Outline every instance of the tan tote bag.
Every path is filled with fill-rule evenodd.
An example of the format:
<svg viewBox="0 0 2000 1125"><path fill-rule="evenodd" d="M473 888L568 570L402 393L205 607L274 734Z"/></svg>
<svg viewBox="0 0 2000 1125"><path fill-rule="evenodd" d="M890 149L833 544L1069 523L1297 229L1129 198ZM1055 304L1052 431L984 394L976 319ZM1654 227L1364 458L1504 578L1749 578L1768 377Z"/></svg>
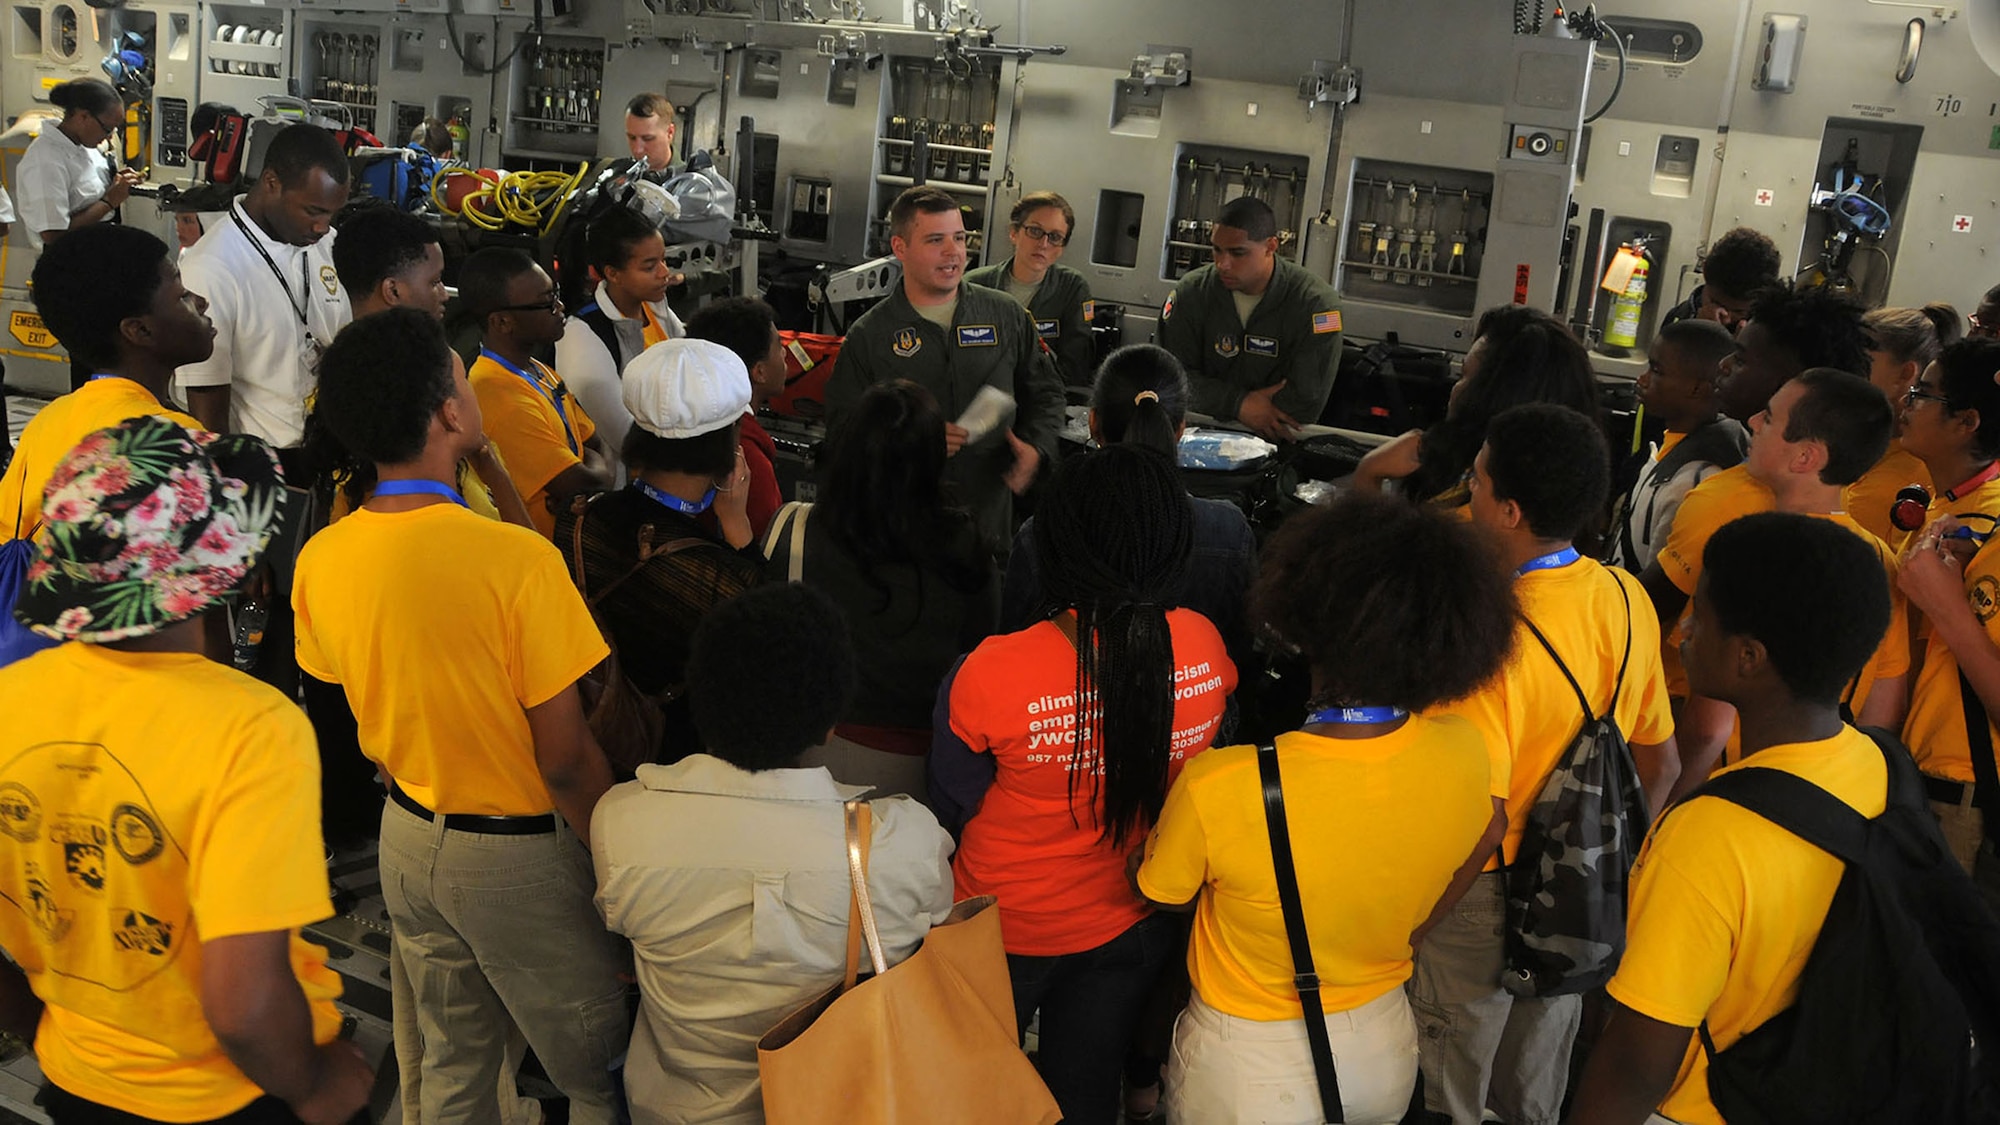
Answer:
<svg viewBox="0 0 2000 1125"><path fill-rule="evenodd" d="M1020 1046L995 898L987 895L959 902L908 959L887 968L866 884L867 852L872 835L870 809L865 801L848 801L845 807L848 860L852 886L845 979L774 1027L757 1044L767 1125L816 1125L835 1120L887 1125L1054 1125L1062 1114ZM865 939L875 976L858 982L859 950Z"/></svg>

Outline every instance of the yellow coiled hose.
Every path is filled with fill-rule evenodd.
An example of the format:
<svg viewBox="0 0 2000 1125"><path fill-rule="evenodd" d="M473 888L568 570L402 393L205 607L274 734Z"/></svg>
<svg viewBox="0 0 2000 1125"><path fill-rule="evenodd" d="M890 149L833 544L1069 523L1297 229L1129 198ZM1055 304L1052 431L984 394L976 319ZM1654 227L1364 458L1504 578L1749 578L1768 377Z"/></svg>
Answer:
<svg viewBox="0 0 2000 1125"><path fill-rule="evenodd" d="M498 231L512 224L541 232L549 229L583 181L589 166L585 162L573 174L555 171L509 173L496 184L481 180L481 187L464 195L459 208L453 209L446 201L444 189L450 176L476 174L464 168L448 168L433 176L430 191L431 200L440 214L457 217L474 226L487 231Z"/></svg>

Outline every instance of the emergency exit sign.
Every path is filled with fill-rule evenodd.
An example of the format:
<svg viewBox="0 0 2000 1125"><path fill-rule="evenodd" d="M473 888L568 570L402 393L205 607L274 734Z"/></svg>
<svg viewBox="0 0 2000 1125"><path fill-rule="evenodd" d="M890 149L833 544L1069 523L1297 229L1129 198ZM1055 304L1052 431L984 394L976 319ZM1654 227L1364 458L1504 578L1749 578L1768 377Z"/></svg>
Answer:
<svg viewBox="0 0 2000 1125"><path fill-rule="evenodd" d="M14 338L27 347L42 349L53 348L57 341L37 314L27 311L14 311L10 317L9 329Z"/></svg>

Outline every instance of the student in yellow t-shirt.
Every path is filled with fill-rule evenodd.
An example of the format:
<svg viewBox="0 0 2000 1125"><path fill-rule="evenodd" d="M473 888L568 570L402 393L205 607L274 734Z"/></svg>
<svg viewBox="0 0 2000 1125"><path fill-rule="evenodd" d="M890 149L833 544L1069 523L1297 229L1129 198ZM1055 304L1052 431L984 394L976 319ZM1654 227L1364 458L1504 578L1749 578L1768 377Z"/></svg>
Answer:
<svg viewBox="0 0 2000 1125"><path fill-rule="evenodd" d="M566 504L574 496L605 490L614 484L607 456L591 419L555 371L533 357L535 352L553 343L563 332L562 304L553 280L526 253L517 250L488 248L470 255L461 270L460 298L484 327L484 344L468 375L481 406L487 428L535 526L545 536L552 535L555 519L552 504Z"/></svg>
<svg viewBox="0 0 2000 1125"><path fill-rule="evenodd" d="M442 328L433 317L396 308L356 321L334 338L319 366L319 409L336 438L375 465L379 482L362 508L314 536L300 555L293 591L300 666L318 679L342 684L359 725L359 744L391 783L381 821L380 864L397 956L410 982L424 1044L422 1107L426 1119L495 1121L508 1022L511 1017L570 1104L572 1122L609 1125L616 1113L609 1067L627 1040L619 954L594 910L588 840L591 811L612 780L608 764L586 727L575 683L609 652L553 544L532 532L472 515L452 487L458 462L484 442L479 401L454 368Z"/></svg>
<svg viewBox="0 0 2000 1125"><path fill-rule="evenodd" d="M365 206L346 214L336 225L339 236L331 254L354 319L391 308L413 308L443 319L447 295L442 280L444 261L437 228L421 217L390 206ZM469 507L478 514L526 526L534 525L492 442L460 466L458 486ZM337 521L365 497L372 482L372 467L354 465L309 412L306 445L324 448L319 461L337 466L328 485L335 488L328 521Z"/></svg>
<svg viewBox="0 0 2000 1125"><path fill-rule="evenodd" d="M1859 375L1868 374L1870 362L1859 306L1823 287L1796 288L1784 283L1763 290L1751 307L1750 318L1737 330L1734 355L1723 362L1724 376L1718 388L1724 413L1744 423L1764 409L1779 386L1810 367L1829 367ZM1771 494L1740 466L1714 475L1687 494L1659 556L1640 576L1663 627L1664 655L1671 692L1677 699L1686 697L1686 684L1679 667L1676 629L1699 577L1703 548L1714 531L1735 518L1772 508Z"/></svg>
<svg viewBox="0 0 2000 1125"><path fill-rule="evenodd" d="M1888 400L1864 378L1831 369L1815 368L1781 386L1764 411L1750 419L1753 436L1745 466L1751 476L1771 491L1776 510L1829 519L1860 536L1879 557L1892 598L1892 622L1867 664L1843 693L1841 702L1857 725L1899 730L1907 709L1910 637L1906 602L1896 590L1896 555L1841 508L1843 491L1865 468L1879 460L1894 427ZM1735 753L1724 756L1726 742L1733 747L1738 717L1726 703L1692 693L1681 710L1675 732L1683 767L1673 795L1682 796L1704 782L1719 760L1737 761Z"/></svg>
<svg viewBox="0 0 2000 1125"><path fill-rule="evenodd" d="M1712 320L1690 319L1663 326L1648 349L1648 366L1637 381L1636 392L1648 420L1657 418L1664 426L1663 439L1653 449L1629 491L1616 503L1604 560L1636 574L1643 573L1664 545L1682 501L1701 481L1741 463L1749 436L1742 423L1721 414L1717 390L1721 361L1734 353L1734 341L1728 330Z"/></svg>
<svg viewBox="0 0 2000 1125"><path fill-rule="evenodd" d="M1493 419L1474 463L1470 503L1473 522L1495 540L1522 607L1514 653L1500 679L1451 708L1480 730L1489 752L1490 792L1499 816L1466 861L1417 952L1411 990L1423 1034L1420 1045L1427 1108L1462 1125L1477 1125L1489 1103L1509 1122L1555 1122L1565 1094L1568 1056L1581 1018L1580 996L1517 998L1503 988L1505 889L1502 869L1514 860L1531 810L1585 722L1577 691L1587 696L1594 716L1609 709L1627 739L1651 808L1658 808L1678 767L1666 686L1659 659L1659 628L1639 582L1624 571L1579 557L1572 540L1601 509L1608 489L1609 457L1602 431L1593 420L1563 407L1540 404L1513 408Z"/></svg>
<svg viewBox="0 0 2000 1125"><path fill-rule="evenodd" d="M36 307L46 325L76 361L99 373L82 387L51 402L31 420L0 486L0 541L34 538L40 526L44 487L58 462L87 434L139 415L157 415L196 431L203 429L193 417L170 407L168 393L176 365L207 359L213 348L214 330L205 316L206 300L184 289L175 259L160 239L137 228L95 223L45 247L32 275Z"/></svg>
<svg viewBox="0 0 2000 1125"><path fill-rule="evenodd" d="M36 633L64 643L0 671L0 899L0 942L11 960L0 972L0 1012L25 1019L6 1030L34 1036L48 1115L57 1122L230 1120L344 1122L366 1104L374 1076L357 1048L338 1040L340 980L297 929L332 914L318 818L318 772L311 727L280 693L202 655L203 619L236 591L270 542L283 484L274 452L255 437L195 435L169 419L142 416L86 436L52 471L47 521L16 612ZM50 254L81 242L99 227L52 245Z"/></svg>
<svg viewBox="0 0 2000 1125"><path fill-rule="evenodd" d="M1739 805L1699 795L1669 809L1656 824L1634 869L1625 953L1608 991L1615 1004L1579 1085L1570 1120L1598 1125L1633 1125L1662 1118L1688 1125L1723 1125L1709 1098L1706 1054L1694 1031L1705 1022L1719 1051L1789 1007L1844 870L1844 862ZM1693 690L1731 704L1742 715L1744 762L1726 769L1782 769L1826 790L1865 817L1879 816L1886 806L1888 780L1884 757L1870 738L1840 721L1839 698L1880 640L1891 611L1878 560L1863 540L1825 520L1771 512L1737 521L1710 538L1685 650Z"/></svg>
<svg viewBox="0 0 2000 1125"><path fill-rule="evenodd" d="M1403 1118L1416 1078L1416 1027L1403 984L1411 974L1413 934L1429 917L1471 848L1494 820L1482 736L1464 719L1425 711L1482 687L1498 673L1513 644L1516 598L1490 547L1459 519L1365 492L1290 519L1269 546L1252 596L1259 618L1311 662L1314 706L1299 729L1275 740L1293 855L1347 1122L1394 1122ZM1239 744L1193 758L1171 791L1134 878L1139 894L1166 909L1196 909L1188 965L1195 995L1176 1029L1166 1087L1172 1120L1211 1123L1306 1119L1300 1108L1320 1104L1266 830L1257 748Z"/></svg>
<svg viewBox="0 0 2000 1125"><path fill-rule="evenodd" d="M1971 338L1946 348L1907 392L1902 411L1905 447L1923 459L1935 480L1960 481L1932 502L1929 522L1905 554L1899 581L1912 606L1926 618L1925 653L1902 734L1925 776L1926 790L1956 857L1985 885L2000 886L2000 869L1986 818L1975 804L1974 777L1959 675L1970 681L1988 717L1988 737L2000 747L1990 716L2000 715L2000 555L1990 540L2000 513L2000 393L1993 380L2000 369L2000 340Z"/></svg>
<svg viewBox="0 0 2000 1125"><path fill-rule="evenodd" d="M1938 356L1943 347L1960 339L1964 331L1957 311L1946 303L1933 303L1920 308L1875 308L1863 318L1871 340L1869 380L1899 407L1906 391ZM1929 489L1933 484L1922 461L1894 439L1889 448L1874 466L1846 490L1845 508L1864 527L1891 546L1901 549L1910 531L1895 526L1891 511L1898 491L1913 485Z"/></svg>
<svg viewBox="0 0 2000 1125"><path fill-rule="evenodd" d="M1872 308L1864 318L1870 338L1868 380L1879 386L1890 401L1902 405L1902 396L1948 344L1955 344L1965 332L1956 309L1939 301L1919 308ZM1902 447L1902 440L1892 440L1879 461L1847 488L1846 503L1851 514L1883 541L1900 550L1910 535L1909 529L1896 526L1892 512L1897 492L1914 485L1930 489L1930 471L1916 454Z"/></svg>

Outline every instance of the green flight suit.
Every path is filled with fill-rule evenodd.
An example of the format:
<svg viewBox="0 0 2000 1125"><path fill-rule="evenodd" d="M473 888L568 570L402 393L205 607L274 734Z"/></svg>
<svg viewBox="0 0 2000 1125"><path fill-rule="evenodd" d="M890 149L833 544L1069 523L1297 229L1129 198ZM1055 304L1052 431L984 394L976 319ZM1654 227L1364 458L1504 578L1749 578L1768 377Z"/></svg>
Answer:
<svg viewBox="0 0 2000 1125"><path fill-rule="evenodd" d="M1317 423L1325 407L1340 360L1341 327L1338 296L1329 284L1290 262L1278 257L1269 283L1245 326L1239 319L1232 292L1224 287L1213 265L1201 266L1180 280L1162 311L1158 342L1185 365L1192 384L1192 409L1222 420L1237 420L1244 393L1285 381L1287 385L1274 396L1274 405L1301 424Z"/></svg>
<svg viewBox="0 0 2000 1125"><path fill-rule="evenodd" d="M1093 343L1089 325L1093 317L1093 303L1087 280L1077 271L1058 264L1052 265L1026 305L1041 337L1054 354L1065 384L1086 388L1094 382L1095 369ZM1011 257L1001 262L966 273L964 282L1003 291L1013 262Z"/></svg>
<svg viewBox="0 0 2000 1125"><path fill-rule="evenodd" d="M957 421L983 385L992 385L1016 399L1013 433L1040 453L1043 464L1052 466L1065 417L1066 395L1054 361L1040 342L1030 315L1009 295L977 285L961 285L952 328L948 331L919 315L901 286L866 312L849 328L826 389L829 432L839 429L870 385L908 378L933 393L947 422ZM956 490L956 499L973 513L980 533L996 551L1004 551L1013 539L1012 494L1002 478L1015 461L1012 447L997 433L962 449L947 462L946 477Z"/></svg>

